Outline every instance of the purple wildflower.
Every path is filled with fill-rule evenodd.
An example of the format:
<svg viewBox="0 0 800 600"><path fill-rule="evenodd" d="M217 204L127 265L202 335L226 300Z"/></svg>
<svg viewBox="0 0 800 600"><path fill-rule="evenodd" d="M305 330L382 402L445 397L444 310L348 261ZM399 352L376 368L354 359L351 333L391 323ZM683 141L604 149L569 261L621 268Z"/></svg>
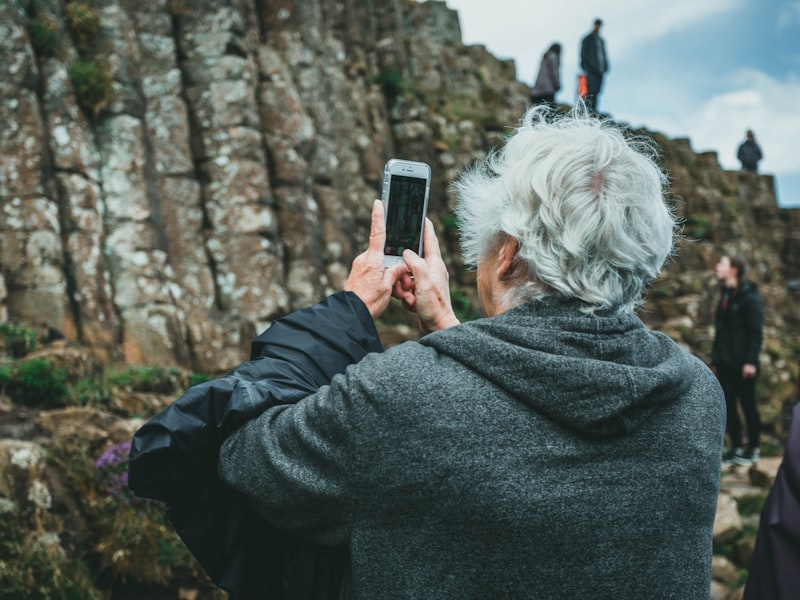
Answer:
<svg viewBox="0 0 800 600"><path fill-rule="evenodd" d="M110 495L126 503L131 500L132 495L128 489L128 460L131 444L127 441L109 446L94 463L95 468Z"/></svg>
<svg viewBox="0 0 800 600"><path fill-rule="evenodd" d="M130 441L120 442L107 448L103 454L95 461L95 469L100 470L116 467L123 463L127 463L131 445Z"/></svg>

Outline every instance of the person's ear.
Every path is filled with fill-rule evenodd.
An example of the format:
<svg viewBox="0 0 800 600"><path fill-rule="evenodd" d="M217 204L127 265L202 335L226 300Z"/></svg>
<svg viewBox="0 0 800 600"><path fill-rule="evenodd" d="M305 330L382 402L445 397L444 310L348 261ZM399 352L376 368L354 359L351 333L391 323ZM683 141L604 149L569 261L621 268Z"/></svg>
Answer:
<svg viewBox="0 0 800 600"><path fill-rule="evenodd" d="M518 275L518 271L520 264L517 254L519 249L518 240L508 235L498 251L497 270L497 276L500 281L506 281L512 279Z"/></svg>

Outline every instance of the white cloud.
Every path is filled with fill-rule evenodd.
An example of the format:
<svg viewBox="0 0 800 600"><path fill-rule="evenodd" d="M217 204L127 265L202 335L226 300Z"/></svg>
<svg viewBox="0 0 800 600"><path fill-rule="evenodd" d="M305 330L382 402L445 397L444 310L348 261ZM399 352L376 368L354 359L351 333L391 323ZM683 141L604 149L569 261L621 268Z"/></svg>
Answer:
<svg viewBox="0 0 800 600"><path fill-rule="evenodd" d="M776 175L781 204L800 205L800 154L797 150L797 133L800 129L800 79L791 75L781 79L756 70L747 69L734 72L720 81L721 91L696 104L684 104L669 113L657 108L652 112L635 114L631 119L632 125L642 125L649 129L662 132L671 137L689 137L695 152L715 151L722 168L734 170L741 168L736 156L739 144L744 141L746 129L752 129L765 155L759 166L760 172Z"/></svg>
<svg viewBox="0 0 800 600"><path fill-rule="evenodd" d="M570 103L574 102L580 41L597 17L604 19L603 34L608 44L611 68L599 106L630 124L660 131L671 137L689 137L695 151L715 150L724 169L739 169L736 151L747 129L753 129L765 155L760 171L778 175L787 199L800 202L800 154L795 137L800 128L800 54L792 44L769 46L778 75L752 70L741 70L735 60L726 66L724 54L716 57L712 69L702 56L716 47L713 37L702 37L706 31L712 36L726 30L709 27L716 23L741 23L748 0L674 0L668 3L619 0L613 3L599 3L595 0L562 0L558 2L521 3L510 0L447 0L447 6L458 11L465 44L483 44L498 58L515 58L519 80L533 82L543 53L553 41L562 43L562 88L557 99ZM800 25L800 0L781 0L775 14L776 36ZM692 28L698 37L697 60L681 61L671 51L672 38Z"/></svg>
<svg viewBox="0 0 800 600"><path fill-rule="evenodd" d="M447 0L447 6L458 11L464 42L468 44L485 44L488 50L500 58L516 58L518 79L525 81L532 80L537 73L541 56L551 43L558 41L562 44L562 64L565 68L565 76L577 70L580 39L591 30L594 19L599 17L604 20L603 33L609 46L610 60L613 69L615 57L636 53L638 47L655 41L673 32L735 10L744 5L746 0L673 0L669 2L642 2L638 0L620 0L600 6L595 0L562 0L558 2L533 2L524 4L509 0Z"/></svg>
<svg viewBox="0 0 800 600"><path fill-rule="evenodd" d="M789 3L782 6L778 18L778 24L779 28L789 28L800 25L800 2L795 2L793 3Z"/></svg>
<svg viewBox="0 0 800 600"><path fill-rule="evenodd" d="M800 103L800 81L793 78L781 80L756 70L741 70L730 76L731 90L711 96L696 112L688 116L693 146L698 150L717 149L721 165L727 168L739 168L736 158L736 150L747 129L752 129L764 153L761 170L778 174L800 173L800 155L797 151L797 133L800 129L800 113L796 110Z"/></svg>
<svg viewBox="0 0 800 600"><path fill-rule="evenodd" d="M659 2L645 3L638 0L628 0L623 2L616 2L605 8L603 17L608 37L614 35L615 50L619 55L635 52L639 46L653 42L676 31L683 30L695 24L704 22L719 15L732 12L744 5L744 0L705 0L701 2L694 0L674 0L670 2ZM579 2L578 4L594 5L594 2Z"/></svg>

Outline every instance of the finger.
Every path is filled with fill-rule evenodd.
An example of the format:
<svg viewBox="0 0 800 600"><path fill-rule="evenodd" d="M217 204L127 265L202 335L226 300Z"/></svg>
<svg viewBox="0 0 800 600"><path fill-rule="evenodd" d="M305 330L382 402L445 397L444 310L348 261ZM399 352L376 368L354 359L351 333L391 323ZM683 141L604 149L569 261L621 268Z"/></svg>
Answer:
<svg viewBox="0 0 800 600"><path fill-rule="evenodd" d="M410 289L403 287L398 281L395 285L392 291L392 296L401 301L405 310L412 312L416 312L416 297Z"/></svg>
<svg viewBox="0 0 800 600"><path fill-rule="evenodd" d="M393 286L393 295L399 299L403 295L413 293L414 287L414 280L408 272L406 267L405 271L396 281Z"/></svg>
<svg viewBox="0 0 800 600"><path fill-rule="evenodd" d="M373 204L371 216L371 225L368 251L373 252L380 252L382 256L385 243L385 226L384 205L381 200L376 199Z"/></svg>
<svg viewBox="0 0 800 600"><path fill-rule="evenodd" d="M436 234L432 221L426 217L423 235L424 245L424 251L426 259L429 258L441 258L441 253L437 235Z"/></svg>
<svg viewBox="0 0 800 600"><path fill-rule="evenodd" d="M393 288L405 275L407 278L407 266L404 264L398 264L385 269L384 274L384 283L387 288Z"/></svg>
<svg viewBox="0 0 800 600"><path fill-rule="evenodd" d="M401 277L398 282L404 289L408 291L412 291L414 287L414 280L411 274L408 269L406 265L405 271Z"/></svg>
<svg viewBox="0 0 800 600"><path fill-rule="evenodd" d="M426 259L422 259L417 253L411 250L405 250L403 253L403 259L413 277L417 280L429 271Z"/></svg>

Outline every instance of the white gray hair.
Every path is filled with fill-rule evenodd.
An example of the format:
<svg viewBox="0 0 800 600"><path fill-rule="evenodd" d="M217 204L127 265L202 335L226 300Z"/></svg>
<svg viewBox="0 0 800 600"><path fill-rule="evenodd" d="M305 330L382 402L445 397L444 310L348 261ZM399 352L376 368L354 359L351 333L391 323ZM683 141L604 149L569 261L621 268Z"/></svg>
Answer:
<svg viewBox="0 0 800 600"><path fill-rule="evenodd" d="M467 264L476 265L489 252L497 250L495 242L503 233L518 241L518 256L527 268L528 278L514 287L504 301L509 307L532 299L553 295L585 301L584 311L590 313L600 309L624 310L640 304L643 288L653 281L672 252L677 223L664 197L668 179L656 162L657 148L651 139L633 136L611 121L594 117L580 104L567 114L555 115L544 106L528 109L520 124L501 150L490 154L483 165L477 165L463 172L454 184L459 199L457 210L463 256Z"/></svg>

